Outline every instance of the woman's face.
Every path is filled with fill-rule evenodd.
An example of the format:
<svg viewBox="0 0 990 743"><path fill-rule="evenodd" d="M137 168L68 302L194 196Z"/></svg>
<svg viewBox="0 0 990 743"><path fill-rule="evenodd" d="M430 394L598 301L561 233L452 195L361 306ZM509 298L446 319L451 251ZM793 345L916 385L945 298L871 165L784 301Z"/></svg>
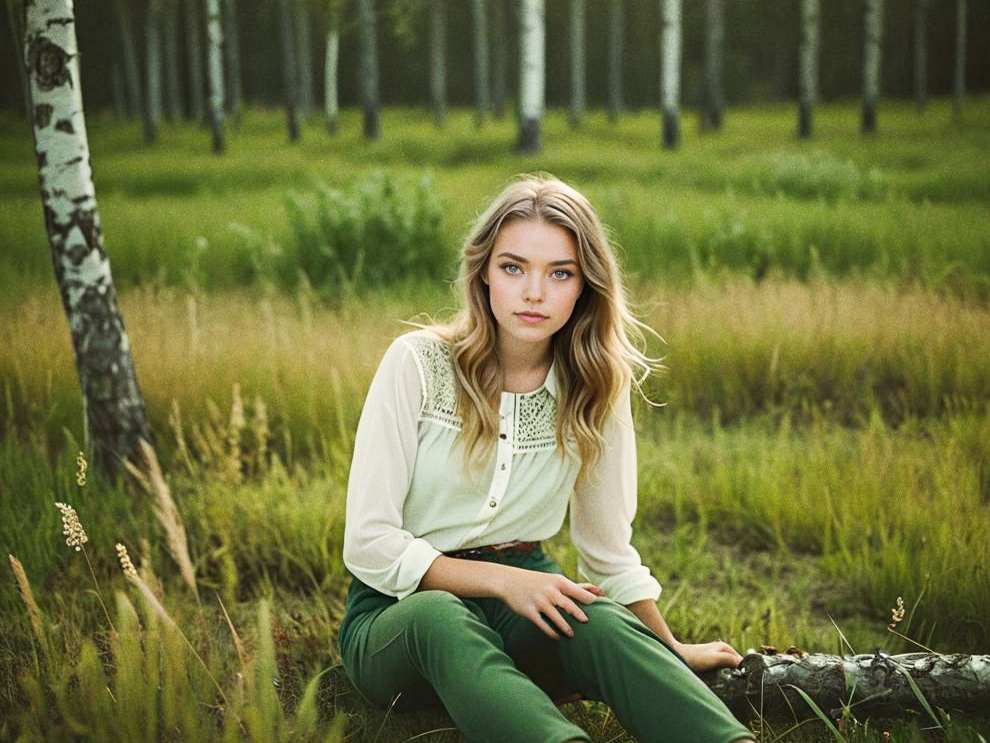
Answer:
<svg viewBox="0 0 990 743"><path fill-rule="evenodd" d="M566 324L583 289L584 281L578 262L577 244L572 233L563 227L537 219L513 220L502 226L482 277L489 288L490 305L498 326L500 346L504 349L506 340L519 346L544 346L556 332Z"/></svg>

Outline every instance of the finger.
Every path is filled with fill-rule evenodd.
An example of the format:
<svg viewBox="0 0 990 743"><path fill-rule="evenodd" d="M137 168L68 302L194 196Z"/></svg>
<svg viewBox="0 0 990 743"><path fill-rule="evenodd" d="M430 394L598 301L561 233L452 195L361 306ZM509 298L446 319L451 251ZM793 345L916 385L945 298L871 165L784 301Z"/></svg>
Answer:
<svg viewBox="0 0 990 743"><path fill-rule="evenodd" d="M560 639L559 635L549 626L543 618L542 614L538 613L534 616L527 617L541 630L551 639L556 640Z"/></svg>
<svg viewBox="0 0 990 743"><path fill-rule="evenodd" d="M589 583L580 583L576 584L588 591L599 597L604 597L605 593L603 589L593 584Z"/></svg>
<svg viewBox="0 0 990 743"><path fill-rule="evenodd" d="M596 594L581 585L573 583L561 587L561 593L569 597L577 600L586 605L594 602L596 598Z"/></svg>
<svg viewBox="0 0 990 743"><path fill-rule="evenodd" d="M561 632L568 637L573 637L573 630L561 614L558 606L550 604L540 612Z"/></svg>
<svg viewBox="0 0 990 743"><path fill-rule="evenodd" d="M562 595L557 604L557 607L563 610L583 623L588 622L588 617L571 599L564 595Z"/></svg>

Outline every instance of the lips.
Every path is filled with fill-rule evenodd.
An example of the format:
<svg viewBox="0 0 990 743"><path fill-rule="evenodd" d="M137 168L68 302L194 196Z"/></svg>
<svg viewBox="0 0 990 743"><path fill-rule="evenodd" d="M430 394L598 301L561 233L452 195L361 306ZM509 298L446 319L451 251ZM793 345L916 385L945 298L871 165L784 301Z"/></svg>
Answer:
<svg viewBox="0 0 990 743"><path fill-rule="evenodd" d="M547 316L542 315L537 313L516 313L517 317L518 317L525 322L530 323L537 323L547 319Z"/></svg>

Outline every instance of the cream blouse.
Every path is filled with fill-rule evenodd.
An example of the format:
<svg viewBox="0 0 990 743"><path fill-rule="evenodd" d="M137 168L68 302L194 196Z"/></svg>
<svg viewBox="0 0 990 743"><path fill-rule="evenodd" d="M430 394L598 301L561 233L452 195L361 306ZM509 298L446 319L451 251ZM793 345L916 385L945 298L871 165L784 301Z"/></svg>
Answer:
<svg viewBox="0 0 990 743"><path fill-rule="evenodd" d="M457 413L457 383L448 344L426 330L417 330L398 337L387 350L372 381L359 422L347 492L344 562L352 574L370 587L401 599L413 593L433 561L444 552L517 540L532 541L548 539L560 531L569 503L571 536L578 555L578 570L582 579L599 585L609 597L623 604L659 597L661 588L630 543L637 498L636 449L628 391L621 395L602 432L607 444L596 470L576 484L579 464L575 456L559 457L555 439L557 381L553 365L543 386L530 393L501 393L499 436L494 457L483 473L464 473L461 448L454 443L462 422Z"/></svg>

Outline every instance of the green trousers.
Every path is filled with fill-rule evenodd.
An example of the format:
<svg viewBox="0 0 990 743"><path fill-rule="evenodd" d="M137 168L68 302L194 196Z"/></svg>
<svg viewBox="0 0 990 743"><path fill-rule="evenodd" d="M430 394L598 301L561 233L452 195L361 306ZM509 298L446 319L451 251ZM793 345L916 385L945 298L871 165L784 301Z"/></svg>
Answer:
<svg viewBox="0 0 990 743"><path fill-rule="evenodd" d="M606 597L582 607L590 620L584 624L565 614L575 636L553 640L498 599L461 599L446 591L420 591L398 602L354 579L340 636L344 668L358 690L373 704L402 711L443 704L464 736L473 743L560 743L573 739L591 741L587 734L562 714L553 701L574 693L608 704L622 725L641 743L724 743L752 736L675 652L627 609ZM562 573L556 563L539 551L483 558L529 569Z"/></svg>

